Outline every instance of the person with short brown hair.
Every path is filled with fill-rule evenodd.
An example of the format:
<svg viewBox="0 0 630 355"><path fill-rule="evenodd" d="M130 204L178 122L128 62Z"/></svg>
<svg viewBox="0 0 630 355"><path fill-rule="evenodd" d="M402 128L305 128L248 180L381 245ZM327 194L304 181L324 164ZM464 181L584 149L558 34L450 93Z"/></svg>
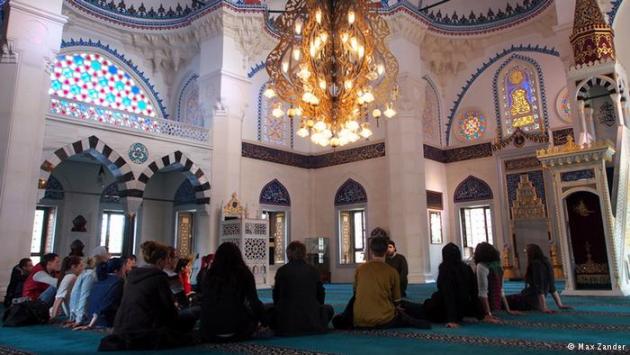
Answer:
<svg viewBox="0 0 630 355"><path fill-rule="evenodd" d="M275 331L277 335L296 335L321 333L326 331L334 313L332 306L324 304L325 298L325 290L320 279L319 271L305 262L306 254L306 247L301 241L292 241L287 247L286 251L288 263L277 270L275 277L275 284L273 290L273 297L274 305L271 314L272 322L271 326Z"/></svg>

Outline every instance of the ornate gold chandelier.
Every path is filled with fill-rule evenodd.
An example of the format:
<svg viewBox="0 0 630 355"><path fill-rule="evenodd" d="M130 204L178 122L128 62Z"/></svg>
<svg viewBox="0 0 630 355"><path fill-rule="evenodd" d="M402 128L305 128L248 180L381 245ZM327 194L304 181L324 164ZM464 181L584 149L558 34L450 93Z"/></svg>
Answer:
<svg viewBox="0 0 630 355"><path fill-rule="evenodd" d="M271 80L263 95L272 100L272 116L281 117L286 113L281 100L287 103L286 114L289 118L300 118L300 127L296 134L302 137L310 137L312 142L324 146L341 146L372 135L369 120L370 116L378 121L383 115L388 118L395 116L394 103L398 95L397 77L398 73L398 64L394 56L385 45L385 38L390 32L386 22L368 0L288 0L285 12L275 21L282 36L278 44L267 57L266 68Z"/></svg>

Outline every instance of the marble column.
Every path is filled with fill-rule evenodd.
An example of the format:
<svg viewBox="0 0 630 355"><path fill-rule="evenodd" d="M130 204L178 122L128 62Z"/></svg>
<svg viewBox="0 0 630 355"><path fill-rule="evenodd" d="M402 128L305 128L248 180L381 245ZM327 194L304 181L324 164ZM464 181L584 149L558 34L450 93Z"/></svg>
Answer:
<svg viewBox="0 0 630 355"><path fill-rule="evenodd" d="M9 2L9 15L6 25L6 39L0 37L0 112L0 231L0 244L3 248L0 252L0 289L4 289L8 282L10 270L21 258L29 256L38 191L37 187L45 127L45 114L48 103L49 73L47 69L59 50L63 27L66 22L66 17L61 15L63 0L13 0Z"/></svg>
<svg viewBox="0 0 630 355"><path fill-rule="evenodd" d="M423 159L423 144L421 120L420 116L422 111L424 96L424 87L421 77L414 73L404 73L399 76L399 80L401 97L397 103L398 116L387 120L386 133L386 154L388 162L389 176L389 226L391 238L397 242L400 251L406 255L409 266L409 282L424 282L430 278L429 237L428 230L425 175Z"/></svg>

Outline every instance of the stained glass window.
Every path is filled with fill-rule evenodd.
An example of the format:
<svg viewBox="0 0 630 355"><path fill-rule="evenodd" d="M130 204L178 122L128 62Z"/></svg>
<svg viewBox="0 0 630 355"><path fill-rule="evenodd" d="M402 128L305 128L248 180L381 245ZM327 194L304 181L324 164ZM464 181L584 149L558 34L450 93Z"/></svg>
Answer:
<svg viewBox="0 0 630 355"><path fill-rule="evenodd" d="M475 141L483 137L487 128L487 119L483 114L477 111L466 111L459 115L456 122L457 122L456 137L463 142L468 142Z"/></svg>
<svg viewBox="0 0 630 355"><path fill-rule="evenodd" d="M180 97L177 120L184 123L202 127L204 126L204 116L202 107L199 101L199 87L197 77L195 76L185 84Z"/></svg>
<svg viewBox="0 0 630 355"><path fill-rule="evenodd" d="M567 123L571 123L571 109L570 100L566 86L559 93L556 100L556 109L560 119Z"/></svg>
<svg viewBox="0 0 630 355"><path fill-rule="evenodd" d="M62 98L141 115L152 117L156 117L156 111L148 96L140 85L121 67L101 54L80 52L82 53L68 53L57 56L51 75L50 95Z"/></svg>
<svg viewBox="0 0 630 355"><path fill-rule="evenodd" d="M524 131L528 132L542 129L541 120L541 115L538 96L538 86L531 66L523 64L515 64L504 71L502 78L501 92L503 105L502 120L505 135L511 135L517 127Z"/></svg>

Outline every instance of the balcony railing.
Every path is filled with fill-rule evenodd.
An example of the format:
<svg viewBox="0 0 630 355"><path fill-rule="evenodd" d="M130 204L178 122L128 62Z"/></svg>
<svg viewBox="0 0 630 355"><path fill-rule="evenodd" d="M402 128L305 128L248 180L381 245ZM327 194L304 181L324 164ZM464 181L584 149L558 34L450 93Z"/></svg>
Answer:
<svg viewBox="0 0 630 355"><path fill-rule="evenodd" d="M206 128L186 124L176 121L150 117L103 107L58 97L51 97L49 111L50 113L70 119L95 123L107 126L135 130L148 133L159 136L163 136L183 139L201 143L208 143L209 135L209 130Z"/></svg>

